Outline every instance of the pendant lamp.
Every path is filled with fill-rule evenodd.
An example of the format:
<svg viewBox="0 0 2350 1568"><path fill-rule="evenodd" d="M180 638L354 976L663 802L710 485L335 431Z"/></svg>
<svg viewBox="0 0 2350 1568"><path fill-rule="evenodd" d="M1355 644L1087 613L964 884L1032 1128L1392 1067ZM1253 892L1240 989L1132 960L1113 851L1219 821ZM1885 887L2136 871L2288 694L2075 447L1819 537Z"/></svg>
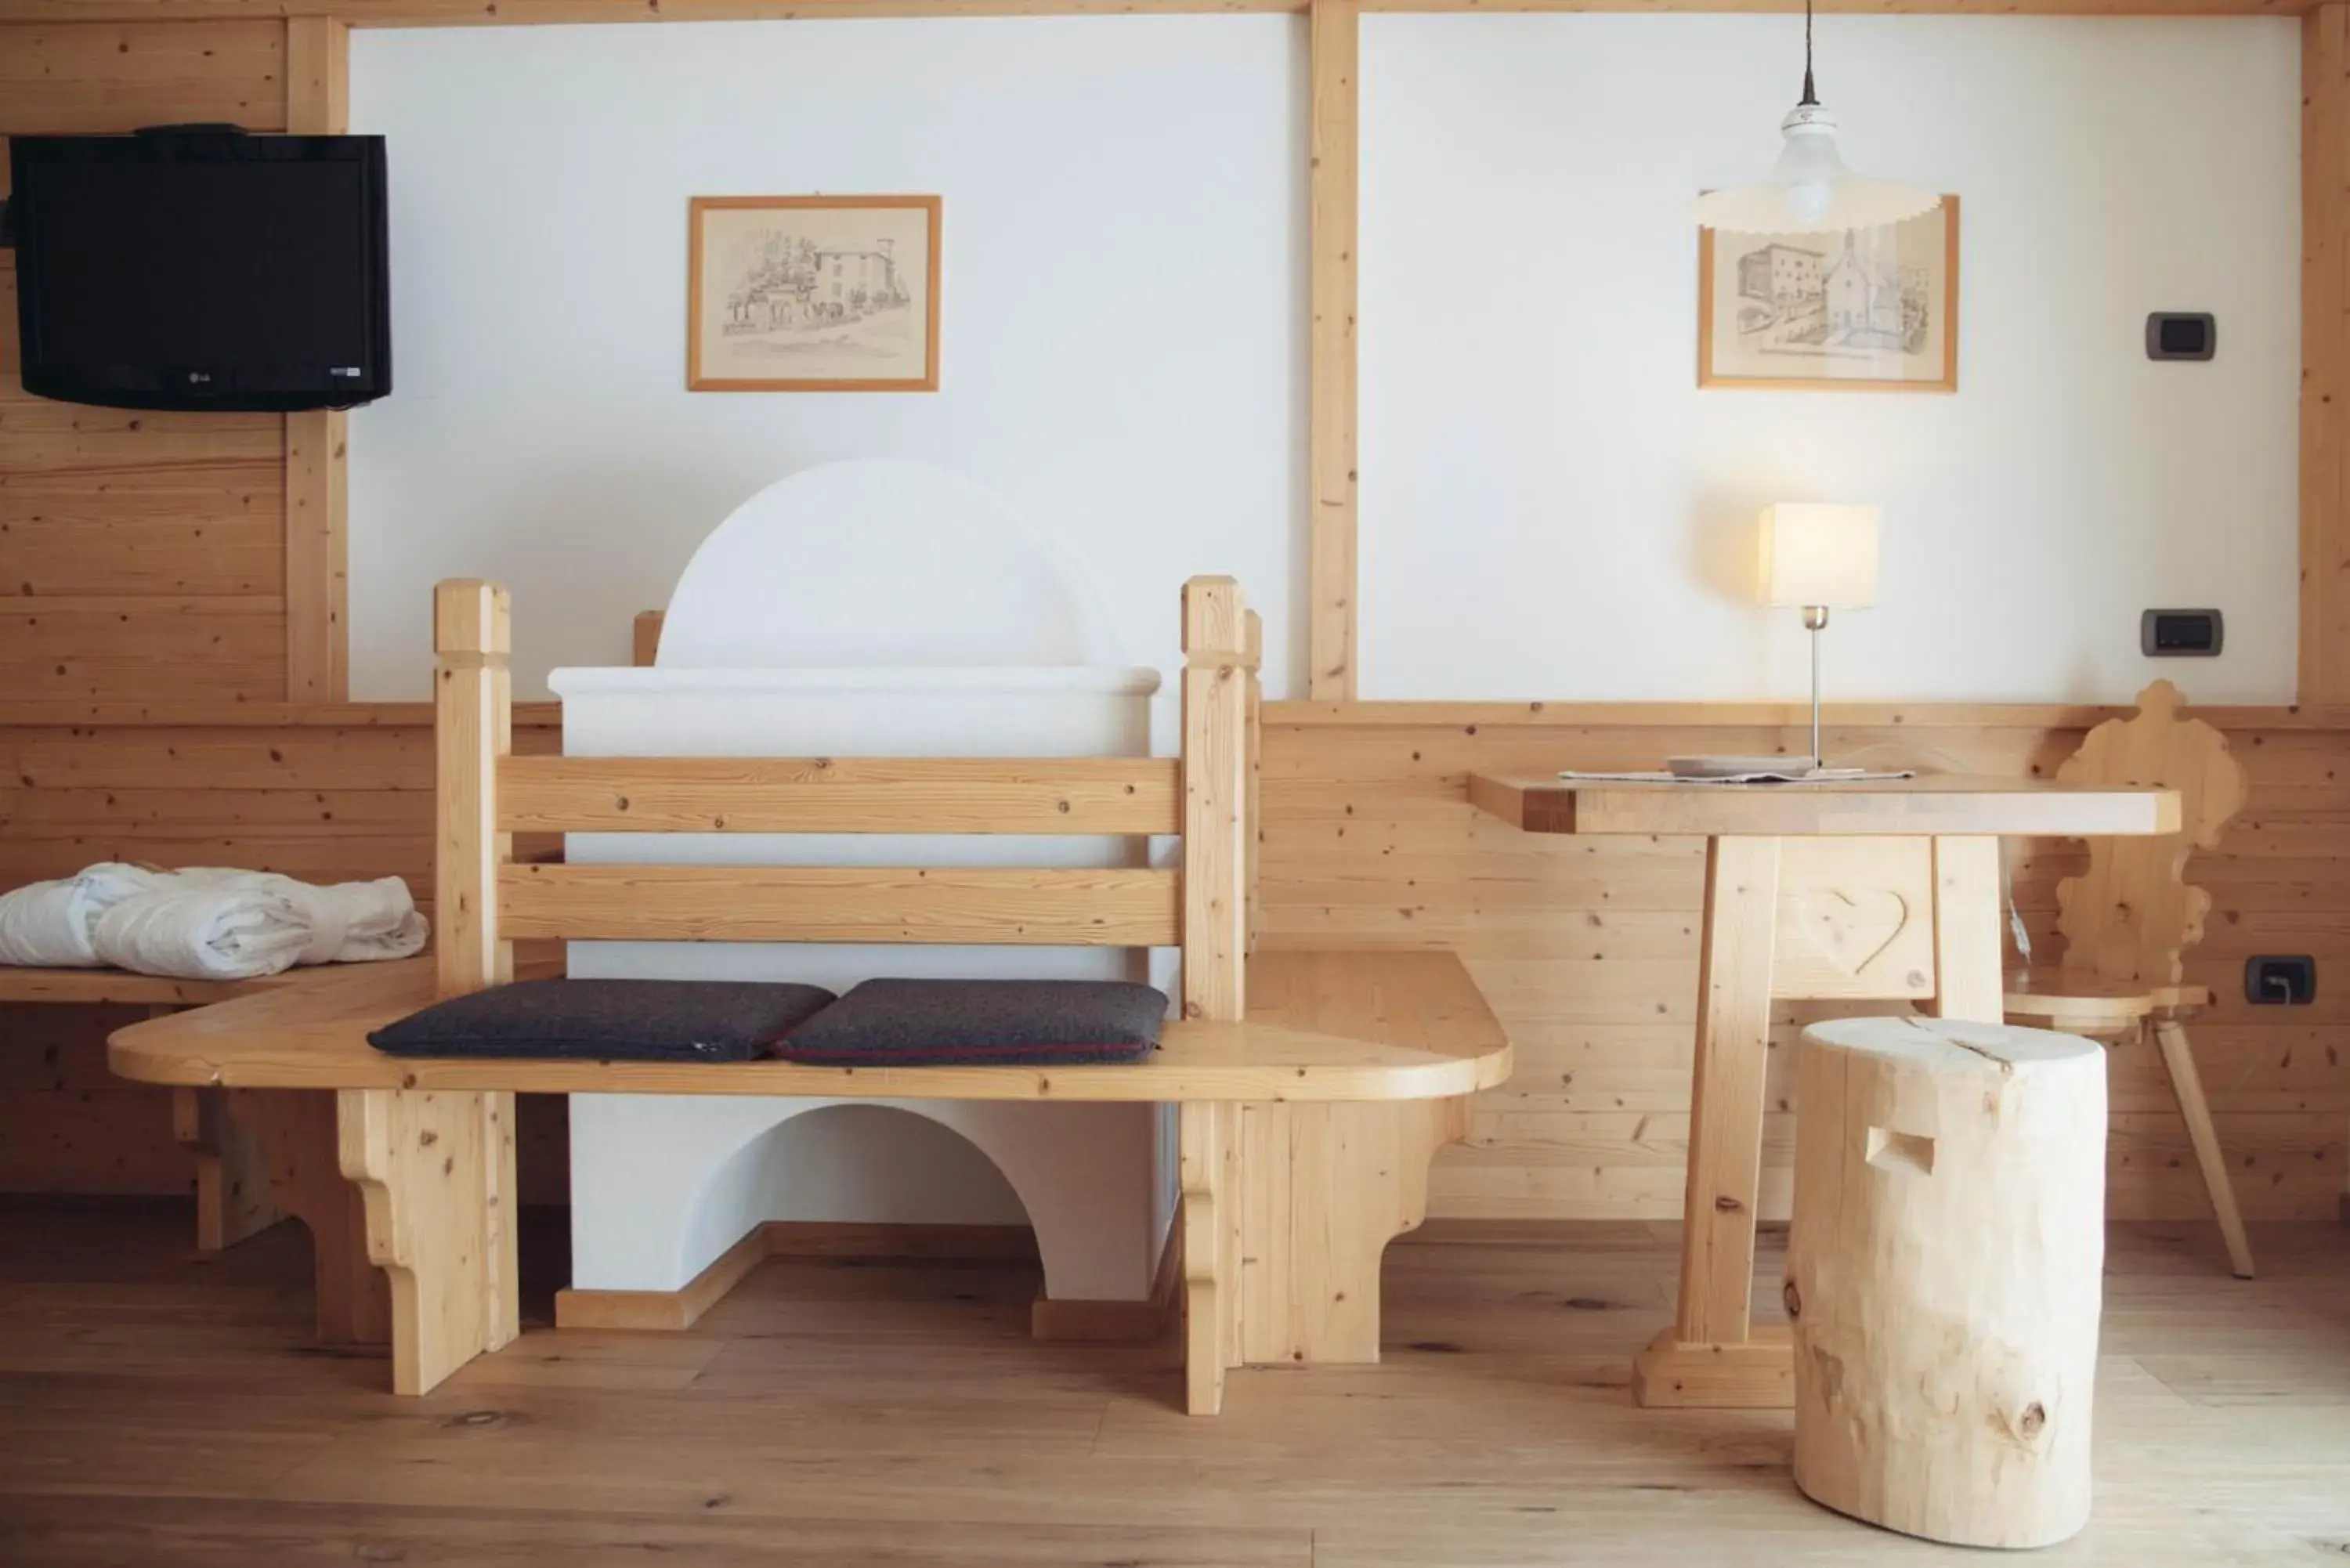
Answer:
<svg viewBox="0 0 2350 1568"><path fill-rule="evenodd" d="M1929 213L1940 204L1940 194L1924 188L1858 176L1845 166L1836 145L1837 123L1816 99L1812 63L1812 3L1805 0L1805 66L1801 100L1781 123L1785 143L1769 177L1762 182L1708 192L1695 204L1695 220L1704 227L1741 234L1786 234L1833 232L1892 224Z"/></svg>

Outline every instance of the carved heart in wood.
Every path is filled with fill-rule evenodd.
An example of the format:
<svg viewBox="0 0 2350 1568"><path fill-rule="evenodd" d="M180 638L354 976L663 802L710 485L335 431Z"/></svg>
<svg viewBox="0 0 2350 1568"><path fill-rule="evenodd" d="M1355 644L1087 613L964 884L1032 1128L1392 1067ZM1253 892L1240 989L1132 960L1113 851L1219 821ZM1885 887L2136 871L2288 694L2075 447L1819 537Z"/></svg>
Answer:
<svg viewBox="0 0 2350 1568"><path fill-rule="evenodd" d="M1908 923L1908 905L1897 892L1883 888L1856 890L1822 887L1806 889L1800 897L1797 912L1803 930L1827 959L1848 975L1856 977L1891 945Z"/></svg>

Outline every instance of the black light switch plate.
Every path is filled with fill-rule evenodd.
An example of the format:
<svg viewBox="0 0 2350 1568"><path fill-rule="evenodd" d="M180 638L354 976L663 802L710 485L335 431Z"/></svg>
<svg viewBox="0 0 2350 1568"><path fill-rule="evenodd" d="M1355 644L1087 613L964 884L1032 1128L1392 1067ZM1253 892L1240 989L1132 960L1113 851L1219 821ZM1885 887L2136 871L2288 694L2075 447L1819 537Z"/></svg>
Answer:
<svg viewBox="0 0 2350 1568"><path fill-rule="evenodd" d="M2157 312L2148 316L2146 327L2146 347L2148 358L2158 360L2209 361L2216 355L2216 319L2209 313L2178 312Z"/></svg>
<svg viewBox="0 0 2350 1568"><path fill-rule="evenodd" d="M2285 956L2265 955L2248 959L2245 972L2246 1000L2254 1004L2304 1005L2314 1002L2315 973L2314 957L2304 955Z"/></svg>
<svg viewBox="0 0 2350 1568"><path fill-rule="evenodd" d="M2144 611L2141 618L2141 653L2147 657L2217 657L2224 645L2224 618L2218 608L2156 608Z"/></svg>

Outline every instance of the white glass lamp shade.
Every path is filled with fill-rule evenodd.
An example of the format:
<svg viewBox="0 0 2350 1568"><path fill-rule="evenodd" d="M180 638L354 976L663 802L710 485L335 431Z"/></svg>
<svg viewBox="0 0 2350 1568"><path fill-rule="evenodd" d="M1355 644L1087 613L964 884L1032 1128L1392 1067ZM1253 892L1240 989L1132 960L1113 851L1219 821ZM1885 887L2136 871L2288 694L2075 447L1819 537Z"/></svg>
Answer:
<svg viewBox="0 0 2350 1568"><path fill-rule="evenodd" d="M1779 503L1762 511L1760 526L1760 599L1773 607L1866 607L1873 603L1877 578L1879 508L1868 506Z"/></svg>
<svg viewBox="0 0 2350 1568"><path fill-rule="evenodd" d="M1941 204L1939 192L1898 182L1858 177L1845 166L1837 148L1835 120L1817 105L1800 105L1783 120L1784 145L1770 176L1762 182L1709 192L1695 202L1695 220L1704 227L1741 234L1823 233L1888 225L1924 214Z"/></svg>

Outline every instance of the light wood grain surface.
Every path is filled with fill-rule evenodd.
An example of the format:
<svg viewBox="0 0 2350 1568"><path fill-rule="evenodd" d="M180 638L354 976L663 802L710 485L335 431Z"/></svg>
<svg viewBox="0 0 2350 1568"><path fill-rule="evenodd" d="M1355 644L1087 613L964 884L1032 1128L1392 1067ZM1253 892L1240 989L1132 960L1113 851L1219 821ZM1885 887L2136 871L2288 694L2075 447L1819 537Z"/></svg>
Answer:
<svg viewBox="0 0 2350 1568"><path fill-rule="evenodd" d="M760 867L569 864L505 866L497 876L501 931L510 939L823 942L983 945L1176 946L1182 879L1173 870L1141 868Z"/></svg>
<svg viewBox="0 0 2350 1568"><path fill-rule="evenodd" d="M359 27L781 19L1305 13L1313 0L305 0L315 11ZM128 22L175 19L250 18L282 15L282 0L0 0L0 22ZM1802 11L1795 0L1357 0L1364 11L1455 13L1571 12L1782 14ZM2315 0L2002 0L1999 15L2106 16L2299 16L2311 9ZM1982 14L1980 0L1819 0L1822 12L1885 15Z"/></svg>
<svg viewBox="0 0 2350 1568"><path fill-rule="evenodd" d="M1361 91L1359 0L1310 0L1309 12L1309 391L1307 460L1310 508L1306 525L1309 589L1306 694L1318 701L1350 701L1357 695L1358 655L1358 312Z"/></svg>
<svg viewBox="0 0 2350 1568"><path fill-rule="evenodd" d="M1181 831L1180 761L1172 758L962 759L765 759L536 756L509 758L500 766L499 821L512 831L1104 835L1174 835Z"/></svg>
<svg viewBox="0 0 2350 1568"><path fill-rule="evenodd" d="M309 1345L302 1240L283 1228L214 1262L187 1257L184 1209L34 1208L0 1209L0 1449L8 1458L0 1559L39 1568L380 1563L596 1568L654 1562L720 1568L1087 1568L1138 1561L1166 1568L1991 1568L1983 1553L1900 1541L1817 1507L1791 1484L1792 1422L1785 1413L1638 1411L1626 1398L1623 1360L1665 1317L1670 1239L1642 1224L1432 1226L1388 1250L1382 1366L1234 1371L1219 1421L1180 1416L1171 1347L1039 1345L1029 1337L1034 1262L877 1266L769 1262L684 1334L551 1330L546 1297L564 1279L561 1216L525 1232L525 1333L425 1399L396 1406L379 1391L382 1363ZM2249 1285L2215 1276L2176 1228L2118 1227L2112 1232L2097 1395L2095 1516L2087 1533L2033 1568L2314 1568L2350 1540L2340 1477L2350 1472L2350 1363L2341 1333L2350 1250L2332 1224L2259 1230L2274 1276ZM1777 1312L1778 1238L1768 1238L1769 1312Z"/></svg>
<svg viewBox="0 0 2350 1568"><path fill-rule="evenodd" d="M1731 785L1669 783L1569 781L1542 776L1502 776L1476 774L1467 780L1468 797L1473 805L1528 832L1625 835L1883 836L1976 835L2074 836L2168 834L2179 831L2179 802L2176 791L2074 785L2046 781L1941 774L1867 783Z"/></svg>
<svg viewBox="0 0 2350 1568"><path fill-rule="evenodd" d="M1503 1082L1511 1067L1508 1042L1460 962L1447 954L1264 954L1252 981L1249 1019L1235 1023L1180 1021L1168 1024L1160 1050L1143 1064L1064 1068L827 1068L769 1060L738 1064L391 1058L364 1044L363 1034L432 1001L430 960L371 965L335 978L338 983L266 995L131 1025L115 1033L109 1060L120 1075L145 1082L248 1087L497 1089L553 1093L671 1093L1093 1101L1415 1099L1468 1094Z"/></svg>
<svg viewBox="0 0 2350 1568"><path fill-rule="evenodd" d="M177 413L79 407L36 398L20 387L14 253L0 252L0 689L15 700L277 701L286 696L290 624L286 527L286 418L272 413ZM162 122L227 121L266 131L288 126L286 23L255 10L242 18L187 26L158 12L88 26L0 24L0 134L118 132Z"/></svg>
<svg viewBox="0 0 2350 1568"><path fill-rule="evenodd" d="M57 969L0 967L0 1002L63 1004L115 1004L175 1008L201 1006L296 982L311 971L288 971L282 975L245 981L211 981L131 973L113 969Z"/></svg>
<svg viewBox="0 0 2350 1568"><path fill-rule="evenodd" d="M1430 1207L1438 1217L1659 1219L1679 1214L1683 1198L1705 850L1699 837L1526 834L1467 803L1469 775L1538 778L1559 768L1638 769L1680 753L1797 753L1809 744L1801 704L1268 704L1264 747L1263 945L1459 951L1513 1037L1520 1069L1506 1088L1479 1097L1469 1139L1438 1158ZM2243 997L2244 960L2261 952L2313 952L2323 965L2350 963L2350 839L2340 805L2350 742L2313 716L2270 710L2275 726L2247 722L2227 732L2251 779L2246 808L2218 846L2191 863L2215 899L2205 940L2186 956L2186 981L2214 998L2191 1032L2246 1215L2255 1219L2332 1218L2344 1185L2344 1128L2350 1124L2350 1053L2329 1049L2350 1013L2350 991L2324 989L2308 1008L2255 1007ZM1919 767L2020 779L2052 777L2091 725L2126 709L1960 706L1831 708L1826 738L1833 753L1886 767ZM2215 1262L2220 1255L2189 1137L2155 1046L2133 1042L2115 1050L2107 1193L2116 1217L2195 1220ZM1794 1113L1793 1046L1802 1023L1853 1004L1781 1002L1772 1010L1760 1204L1765 1219L1786 1214ZM2085 864L2079 843L2037 837L2006 842L2002 873L2042 962L2056 956L2056 886Z"/></svg>

